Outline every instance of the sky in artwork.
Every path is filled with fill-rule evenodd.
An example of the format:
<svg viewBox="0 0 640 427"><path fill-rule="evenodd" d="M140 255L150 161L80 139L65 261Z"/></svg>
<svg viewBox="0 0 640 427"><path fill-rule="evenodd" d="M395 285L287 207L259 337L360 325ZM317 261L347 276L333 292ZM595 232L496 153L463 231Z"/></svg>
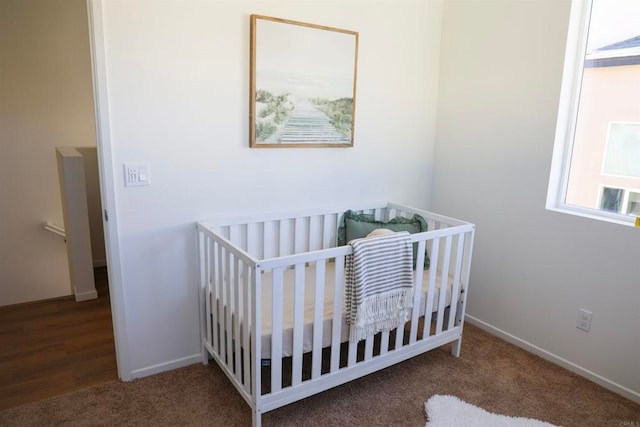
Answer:
<svg viewBox="0 0 640 427"><path fill-rule="evenodd" d="M340 97L353 97L355 57L355 36L351 34L259 19L257 23L256 58L256 87L278 93L286 91L301 97L326 97L332 99Z"/></svg>

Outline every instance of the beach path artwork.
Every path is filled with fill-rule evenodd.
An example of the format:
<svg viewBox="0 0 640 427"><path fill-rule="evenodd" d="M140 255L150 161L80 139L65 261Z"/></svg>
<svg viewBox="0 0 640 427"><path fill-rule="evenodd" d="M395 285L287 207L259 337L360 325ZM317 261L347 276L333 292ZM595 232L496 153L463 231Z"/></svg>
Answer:
<svg viewBox="0 0 640 427"><path fill-rule="evenodd" d="M280 19L252 15L251 83L251 147L300 147L311 146L348 147L353 145L357 51L357 33L350 31Z"/></svg>

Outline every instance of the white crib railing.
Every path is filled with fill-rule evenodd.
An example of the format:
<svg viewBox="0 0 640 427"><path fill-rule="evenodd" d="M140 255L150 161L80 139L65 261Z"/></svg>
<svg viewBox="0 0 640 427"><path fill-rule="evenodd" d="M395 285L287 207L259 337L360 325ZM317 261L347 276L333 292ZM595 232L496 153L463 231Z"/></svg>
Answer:
<svg viewBox="0 0 640 427"><path fill-rule="evenodd" d="M429 231L410 235L418 247L416 265L423 266L426 248L432 264L428 270L415 269L414 285L422 290L423 279L427 280L427 293L415 292L412 316L405 328L384 332L358 343L345 340L343 313L345 257L351 253L351 246L336 246L340 216L347 208L307 211L292 215L268 215L260 217L200 222L197 226L199 238L201 331L204 363L211 357L216 361L252 409L254 425L261 425L261 414L376 371L447 343L453 343L452 354L459 356L473 242L474 226L465 222L394 204L376 203L350 209L373 214L378 219L387 221L396 216L411 217L415 212L427 220ZM313 301L311 325L305 325L305 301ZM285 357L283 353L283 334L291 339L291 357ZM311 353L304 351L305 326L311 337ZM327 320L325 295L329 290L334 296ZM292 301L291 314L284 314L283 303L285 296ZM269 364L264 363L263 342L268 343ZM271 329L264 334L263 316L271 320ZM266 291L271 291L271 301L262 302ZM263 278L270 277L270 287L264 287ZM330 345L322 341L328 333ZM285 329L284 324L292 324L291 330ZM308 268L313 268L310 276L306 273Z"/></svg>

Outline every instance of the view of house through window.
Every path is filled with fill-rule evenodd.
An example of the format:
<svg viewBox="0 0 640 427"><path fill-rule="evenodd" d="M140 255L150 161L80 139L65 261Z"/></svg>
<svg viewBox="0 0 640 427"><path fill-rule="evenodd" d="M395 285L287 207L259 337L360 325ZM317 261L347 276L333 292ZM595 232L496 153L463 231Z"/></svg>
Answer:
<svg viewBox="0 0 640 427"><path fill-rule="evenodd" d="M640 0L593 0L588 31L586 53L582 62L581 88L578 92L578 106L573 129L573 147L570 157L569 169L564 202L569 205L626 215L640 216Z"/></svg>

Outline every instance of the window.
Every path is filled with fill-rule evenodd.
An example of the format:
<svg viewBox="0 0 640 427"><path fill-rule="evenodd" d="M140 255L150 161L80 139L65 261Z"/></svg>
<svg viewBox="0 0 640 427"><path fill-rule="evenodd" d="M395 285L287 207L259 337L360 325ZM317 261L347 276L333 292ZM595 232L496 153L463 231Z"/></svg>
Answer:
<svg viewBox="0 0 640 427"><path fill-rule="evenodd" d="M599 209L609 212L613 212L627 215L640 216L640 192L636 192L632 190L619 188L607 187L602 187L599 205Z"/></svg>
<svg viewBox="0 0 640 427"><path fill-rule="evenodd" d="M634 216L640 216L640 29L637 18L640 14L640 0L573 0L569 28L552 166L546 208L624 224L633 224Z"/></svg>
<svg viewBox="0 0 640 427"><path fill-rule="evenodd" d="M600 209L605 211L612 212L620 213L622 205L624 194L624 190L616 188L604 187L603 186L601 200L599 206Z"/></svg>
<svg viewBox="0 0 640 427"><path fill-rule="evenodd" d="M628 192L628 196L626 199L626 209L623 211L627 214L636 216L640 216L640 193L636 192Z"/></svg>
<svg viewBox="0 0 640 427"><path fill-rule="evenodd" d="M603 171L603 174L625 177L629 177L640 178L640 123L610 123L607 141Z"/></svg>

